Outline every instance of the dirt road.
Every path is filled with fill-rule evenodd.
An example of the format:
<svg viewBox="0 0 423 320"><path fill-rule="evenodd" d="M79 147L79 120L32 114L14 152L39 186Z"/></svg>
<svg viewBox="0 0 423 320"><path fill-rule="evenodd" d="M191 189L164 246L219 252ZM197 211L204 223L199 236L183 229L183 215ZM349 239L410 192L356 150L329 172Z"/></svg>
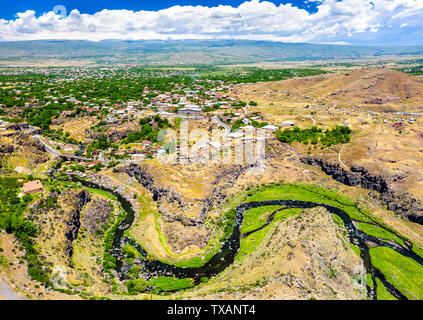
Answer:
<svg viewBox="0 0 423 320"><path fill-rule="evenodd" d="M0 300L23 300L23 298L17 294L11 289L7 283L5 283L0 277Z"/></svg>

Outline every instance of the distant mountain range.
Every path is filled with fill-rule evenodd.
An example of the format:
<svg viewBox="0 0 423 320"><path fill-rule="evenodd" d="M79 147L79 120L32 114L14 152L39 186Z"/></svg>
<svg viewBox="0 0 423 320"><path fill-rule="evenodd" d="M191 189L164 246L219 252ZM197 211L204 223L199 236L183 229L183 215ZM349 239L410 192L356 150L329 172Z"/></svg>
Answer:
<svg viewBox="0 0 423 320"><path fill-rule="evenodd" d="M0 42L0 60L39 59L88 59L98 63L152 63L175 64L198 64L221 63L219 64L295 61L316 60L351 59L386 56L393 55L423 55L423 46L359 46L269 42L265 41L229 40L199 40L163 41L130 41L108 40L98 42L82 41L46 41L41 41Z"/></svg>

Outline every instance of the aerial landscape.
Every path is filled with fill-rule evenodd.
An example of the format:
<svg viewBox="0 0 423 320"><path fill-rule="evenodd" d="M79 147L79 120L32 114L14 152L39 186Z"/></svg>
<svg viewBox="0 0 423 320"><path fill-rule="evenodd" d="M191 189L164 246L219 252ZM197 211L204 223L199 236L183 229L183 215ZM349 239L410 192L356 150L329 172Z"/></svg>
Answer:
<svg viewBox="0 0 423 320"><path fill-rule="evenodd" d="M266 1L240 1L149 4L135 1L86 3L66 0L63 5L52 1L10 3L0 10L0 300L409 300L423 300L423 37L423 2L415 0Z"/></svg>

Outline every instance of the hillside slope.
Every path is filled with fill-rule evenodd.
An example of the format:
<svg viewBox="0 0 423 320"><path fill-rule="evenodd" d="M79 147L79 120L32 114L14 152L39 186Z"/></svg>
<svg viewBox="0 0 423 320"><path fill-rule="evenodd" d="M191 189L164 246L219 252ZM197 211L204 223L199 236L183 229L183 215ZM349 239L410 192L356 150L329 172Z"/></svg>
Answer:
<svg viewBox="0 0 423 320"><path fill-rule="evenodd" d="M367 107L385 107L385 109L412 109L416 111L423 109L423 79L396 70L380 69L367 69L363 68L346 72L334 73L305 78L292 79L270 83L265 83L249 85L239 88L233 92L237 94L245 101L254 100L261 103L298 104L310 104L333 105L355 106L359 105Z"/></svg>

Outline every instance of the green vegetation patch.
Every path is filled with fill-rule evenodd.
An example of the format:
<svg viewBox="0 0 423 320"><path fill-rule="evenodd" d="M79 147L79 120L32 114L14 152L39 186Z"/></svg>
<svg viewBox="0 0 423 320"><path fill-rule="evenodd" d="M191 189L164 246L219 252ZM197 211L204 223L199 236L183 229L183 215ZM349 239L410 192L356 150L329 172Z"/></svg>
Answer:
<svg viewBox="0 0 423 320"><path fill-rule="evenodd" d="M413 75L423 75L423 65L418 65L420 66L416 66L404 68L397 69L400 71Z"/></svg>
<svg viewBox="0 0 423 320"><path fill-rule="evenodd" d="M271 225L267 225L262 229L255 232L247 237L243 238L241 238L239 251L235 258L236 261L241 261L243 260L257 250L258 247L269 230Z"/></svg>
<svg viewBox="0 0 423 320"><path fill-rule="evenodd" d="M179 279L172 277L158 277L149 281L150 285L163 291L173 291L187 288L195 286L194 285L194 283L192 279L188 278Z"/></svg>
<svg viewBox="0 0 423 320"><path fill-rule="evenodd" d="M359 247L354 244L350 242L351 243L349 243L354 252L360 257L361 256L361 252L359 248Z"/></svg>
<svg viewBox="0 0 423 320"><path fill-rule="evenodd" d="M259 188L255 193L251 192L251 196L245 202L275 200L293 200L306 201L327 204L338 208L344 211L353 219L364 221L373 221L369 218L369 214L364 210L357 208L356 204L350 200L333 191L310 185L290 184L277 184L273 185L265 186Z"/></svg>
<svg viewBox="0 0 423 320"><path fill-rule="evenodd" d="M382 238L389 240L393 240L394 241L400 245L404 246L405 245L404 241L393 233L386 230L380 227L371 224L365 223L360 223L362 222L358 223L357 222L358 227L364 232L369 235Z"/></svg>
<svg viewBox="0 0 423 320"><path fill-rule="evenodd" d="M189 288L194 286L194 282L191 278L187 278L179 279L172 277L167 277L164 276L160 277L153 278L147 281L141 278L127 281L126 285L130 294L135 294L141 292L145 292L147 289L151 289L153 291L175 291Z"/></svg>
<svg viewBox="0 0 423 320"><path fill-rule="evenodd" d="M138 257L142 257L142 256L135 247L130 244L125 244L127 245L122 246L122 251L127 257L131 258Z"/></svg>
<svg viewBox="0 0 423 320"><path fill-rule="evenodd" d="M9 262L4 256L0 254L0 266L4 267L8 267L9 266Z"/></svg>
<svg viewBox="0 0 423 320"><path fill-rule="evenodd" d="M413 251L418 255L423 258L423 250L415 246L413 246L412 248L412 252Z"/></svg>
<svg viewBox="0 0 423 320"><path fill-rule="evenodd" d="M240 229L241 233L246 233L259 228L266 223L267 219L271 213L283 207L280 206L262 206L264 207L253 208L248 210L244 212L244 216L242 225Z"/></svg>
<svg viewBox="0 0 423 320"><path fill-rule="evenodd" d="M398 300L393 296L391 295L380 280L376 278L377 288L377 299L380 300Z"/></svg>
<svg viewBox="0 0 423 320"><path fill-rule="evenodd" d="M324 147L329 147L333 145L348 143L350 142L350 135L352 131L349 127L345 126L337 126L332 129L328 129L324 130L315 126L308 129L300 129L299 127L295 127L291 129L288 128L281 131L276 132L277 139L284 143L301 142L299 143L316 145L319 143Z"/></svg>
<svg viewBox="0 0 423 320"><path fill-rule="evenodd" d="M211 67L203 67L201 71L202 78L206 80L220 80L233 83L254 83L266 81L275 81L282 80L294 77L303 77L323 74L327 72L319 69L265 69L250 67L235 68L231 69L227 68Z"/></svg>
<svg viewBox="0 0 423 320"><path fill-rule="evenodd" d="M284 220L289 217L300 214L304 210L300 208L293 208L289 209L286 209L276 212L274 218L270 224L255 232L240 240L240 250L234 260L242 260L246 257L252 254L258 247L269 230L270 227L274 225L275 222ZM270 213L282 207L280 206L266 206L259 208L254 208L247 211L249 213L247 219L251 221L251 224L247 227L247 231L243 231L241 227L241 233L246 233L254 230L259 228L264 225ZM266 218L261 221L256 222L260 215L260 209L265 208L262 213Z"/></svg>
<svg viewBox="0 0 423 320"><path fill-rule="evenodd" d="M162 119L159 114L153 117L154 118L148 117L144 118L140 120L141 130L136 132L129 133L127 137L123 141L123 143L130 143L139 142L144 140L148 140L152 142L157 142L159 137L160 130L170 127L170 124L166 118ZM153 127L157 127L157 129L153 129Z"/></svg>
<svg viewBox="0 0 423 320"><path fill-rule="evenodd" d="M36 226L26 219L24 218L23 214L32 199L32 195L26 195L21 198L18 197L21 185L15 178L0 178L0 230L5 230L14 234L25 249L25 253L24 257L28 263L28 273L32 279L50 286L49 272L50 273L49 269L40 262L38 254L35 248L33 238L37 235L37 230Z"/></svg>
<svg viewBox="0 0 423 320"><path fill-rule="evenodd" d="M366 274L366 281L367 285L371 288L373 288L374 285L373 282L371 274L367 273Z"/></svg>
<svg viewBox="0 0 423 320"><path fill-rule="evenodd" d="M410 258L405 257L391 249L386 247L379 247L375 248L371 248L370 251L371 259L374 266L383 272L387 280L397 288L403 294L410 299L423 299L423 266Z"/></svg>
<svg viewBox="0 0 423 320"><path fill-rule="evenodd" d="M137 293L146 291L149 286L149 282L148 281L143 279L144 278L140 278L138 279L129 280L126 282L126 286L130 294L137 294Z"/></svg>

